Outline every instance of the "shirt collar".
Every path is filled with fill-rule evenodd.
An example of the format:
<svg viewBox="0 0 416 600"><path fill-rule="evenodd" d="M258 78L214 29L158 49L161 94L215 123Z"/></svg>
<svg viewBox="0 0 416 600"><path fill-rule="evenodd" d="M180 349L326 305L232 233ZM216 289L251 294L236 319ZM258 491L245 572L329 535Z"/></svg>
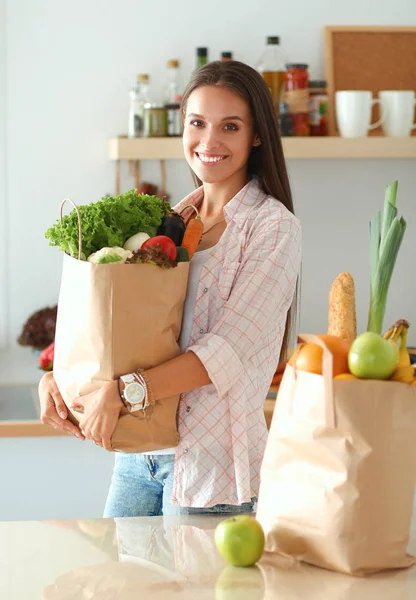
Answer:
<svg viewBox="0 0 416 600"><path fill-rule="evenodd" d="M242 226L244 223L248 214L254 206L258 204L264 199L265 195L259 185L256 177L254 177L224 206L224 211L226 222L232 220L238 225ZM198 210L204 198L203 185L192 192L181 201L174 209L177 213L189 206L194 205Z"/></svg>

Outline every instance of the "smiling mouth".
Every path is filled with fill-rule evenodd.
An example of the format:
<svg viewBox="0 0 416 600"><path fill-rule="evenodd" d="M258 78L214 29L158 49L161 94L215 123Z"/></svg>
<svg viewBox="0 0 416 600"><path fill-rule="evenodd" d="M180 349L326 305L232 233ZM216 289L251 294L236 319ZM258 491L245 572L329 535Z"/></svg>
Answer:
<svg viewBox="0 0 416 600"><path fill-rule="evenodd" d="M195 152L196 155L200 161L201 162L205 165L214 165L224 161L229 156L225 155L208 155L201 153Z"/></svg>

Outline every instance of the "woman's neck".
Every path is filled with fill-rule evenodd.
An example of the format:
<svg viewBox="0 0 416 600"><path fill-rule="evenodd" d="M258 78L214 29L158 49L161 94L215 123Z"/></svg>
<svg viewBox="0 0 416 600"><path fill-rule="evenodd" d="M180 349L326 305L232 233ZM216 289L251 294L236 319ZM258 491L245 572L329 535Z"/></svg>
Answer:
<svg viewBox="0 0 416 600"><path fill-rule="evenodd" d="M219 183L203 183L204 195L200 209L201 219L203 215L207 219L215 219L223 214L223 210L225 206L248 182L248 178L246 174L237 178L233 178L232 180Z"/></svg>

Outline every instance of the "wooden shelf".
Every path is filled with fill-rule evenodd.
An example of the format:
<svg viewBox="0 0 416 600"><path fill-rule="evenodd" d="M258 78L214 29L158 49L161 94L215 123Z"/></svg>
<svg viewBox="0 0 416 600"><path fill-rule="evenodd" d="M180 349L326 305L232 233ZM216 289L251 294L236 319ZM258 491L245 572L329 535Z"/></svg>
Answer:
<svg viewBox="0 0 416 600"><path fill-rule="evenodd" d="M373 137L346 139L338 137L327 137L283 138L284 153L287 159L393 159L416 158L416 136L403 138ZM120 137L109 140L108 151L110 160L168 160L184 158L181 138L167 138L131 139Z"/></svg>

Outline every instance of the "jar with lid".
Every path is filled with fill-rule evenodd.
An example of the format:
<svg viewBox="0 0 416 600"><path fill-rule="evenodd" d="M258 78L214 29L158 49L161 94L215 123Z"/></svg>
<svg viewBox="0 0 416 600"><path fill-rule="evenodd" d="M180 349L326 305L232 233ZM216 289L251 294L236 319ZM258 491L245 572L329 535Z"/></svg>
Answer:
<svg viewBox="0 0 416 600"><path fill-rule="evenodd" d="M308 69L308 65L304 63L286 63L285 82L285 101L288 105L289 112L292 116L293 132L294 136L309 136L309 88L308 84L309 78Z"/></svg>
<svg viewBox="0 0 416 600"><path fill-rule="evenodd" d="M328 136L328 97L326 87L326 81L322 80L311 80L309 83L309 114L310 136Z"/></svg>
<svg viewBox="0 0 416 600"><path fill-rule="evenodd" d="M167 134L167 115L165 106L150 102L145 104L144 109L144 137L165 137Z"/></svg>
<svg viewBox="0 0 416 600"><path fill-rule="evenodd" d="M225 62L233 60L233 56L232 52L228 51L223 51L222 53L221 51L220 60L221 62Z"/></svg>

